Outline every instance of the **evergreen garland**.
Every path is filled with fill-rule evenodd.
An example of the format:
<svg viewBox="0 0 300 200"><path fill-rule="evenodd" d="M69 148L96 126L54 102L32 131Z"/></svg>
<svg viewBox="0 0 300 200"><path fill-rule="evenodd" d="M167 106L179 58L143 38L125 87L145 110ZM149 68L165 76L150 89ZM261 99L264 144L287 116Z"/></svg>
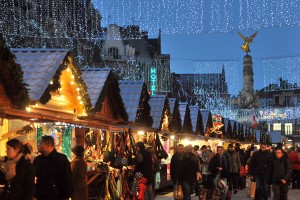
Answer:
<svg viewBox="0 0 300 200"><path fill-rule="evenodd" d="M202 115L199 109L198 112L198 116L196 128L196 134L203 135L204 135L203 130L203 122Z"/></svg>
<svg viewBox="0 0 300 200"><path fill-rule="evenodd" d="M176 99L173 111L173 115L170 118L169 127L169 131L173 131L177 132L177 133L182 131L181 120L180 116L179 103L177 99Z"/></svg>
<svg viewBox="0 0 300 200"><path fill-rule="evenodd" d="M23 74L24 74L20 65L16 63L15 62L15 55L11 53L9 49L6 47L2 37L2 35L0 35L0 64L1 68L0 73L0 84L2 84L4 88L5 92L9 98L13 106L14 107L18 109L25 109L29 104L30 99L28 93L27 85L24 82L23 78Z"/></svg>
<svg viewBox="0 0 300 200"><path fill-rule="evenodd" d="M86 86L82 78L81 77L81 72L80 70L74 62L74 61L71 56L71 53L69 52L61 65L60 65L52 79L52 84L49 84L48 86L39 100L40 103L45 104L51 99L51 95L50 92L53 92L57 90L61 87L60 81L59 80L63 70L66 70L68 66L72 72L74 76L74 80L76 84L79 89L79 93L85 109L88 115L94 115L94 111L92 108L91 102L88 95Z"/></svg>
<svg viewBox="0 0 300 200"><path fill-rule="evenodd" d="M170 112L170 107L168 98L167 97L165 98L164 107L162 113L161 119L160 122L159 130L163 129L162 128L162 125L166 114L169 119L171 115ZM169 127L169 124L168 125Z"/></svg>
<svg viewBox="0 0 300 200"><path fill-rule="evenodd" d="M98 112L102 110L102 103L107 96L112 105L113 113L114 117L118 118L119 117L120 117L126 121L128 120L128 115L125 108L120 92L119 84L118 82L118 78L112 70L111 70L104 85L101 93L96 103L94 110L96 112Z"/></svg>
<svg viewBox="0 0 300 200"><path fill-rule="evenodd" d="M142 92L138 107L137 114L135 122L141 124L145 125L147 127L151 127L153 123L153 120L151 114L151 108L149 102L150 98L150 94L149 94L147 89L147 85L144 83L142 88Z"/></svg>
<svg viewBox="0 0 300 200"><path fill-rule="evenodd" d="M188 105L187 104L186 109L184 120L183 127L183 132L193 133L191 132L193 132L192 127L192 125L190 115L190 110Z"/></svg>

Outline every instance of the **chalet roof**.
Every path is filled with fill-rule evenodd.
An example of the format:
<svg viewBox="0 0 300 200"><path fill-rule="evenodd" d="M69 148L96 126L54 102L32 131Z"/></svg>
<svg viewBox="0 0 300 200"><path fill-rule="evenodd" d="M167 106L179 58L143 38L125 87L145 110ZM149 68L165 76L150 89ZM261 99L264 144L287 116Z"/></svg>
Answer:
<svg viewBox="0 0 300 200"><path fill-rule="evenodd" d="M192 124L193 132L196 132L197 126L196 128L197 124L198 118L199 107L197 106L189 106L190 110L190 116Z"/></svg>
<svg viewBox="0 0 300 200"><path fill-rule="evenodd" d="M188 106L187 102L179 102L179 108L181 120L181 124L183 127L185 116L186 110L187 104Z"/></svg>
<svg viewBox="0 0 300 200"><path fill-rule="evenodd" d="M124 105L127 113L128 113L128 121L130 122L134 122L136 119L138 108L142 92L144 81L138 80L119 80L119 84L121 96L123 100Z"/></svg>
<svg viewBox="0 0 300 200"><path fill-rule="evenodd" d="M205 132L207 124L210 111L205 109L201 109L203 110L200 110L202 117L203 127Z"/></svg>
<svg viewBox="0 0 300 200"><path fill-rule="evenodd" d="M174 108L175 106L176 98L168 98L170 107L170 112L172 116L173 114Z"/></svg>
<svg viewBox="0 0 300 200"><path fill-rule="evenodd" d="M229 119L228 118L224 118L224 124L225 132L227 132L228 128Z"/></svg>
<svg viewBox="0 0 300 200"><path fill-rule="evenodd" d="M27 49L19 48L11 49L12 53L16 56L16 63L19 63L24 73L24 82L28 85L30 101L34 101L39 100L48 86L51 80L60 66L70 49L50 49L46 48L36 49L25 48Z"/></svg>
<svg viewBox="0 0 300 200"><path fill-rule="evenodd" d="M161 118L162 116L165 103L166 96L164 95L151 95L149 103L151 108L151 115L153 119L153 121L152 128L157 129L159 129L161 121Z"/></svg>
<svg viewBox="0 0 300 200"><path fill-rule="evenodd" d="M91 102L93 108L96 104L102 91L109 74L111 70L110 68L83 68L81 69L82 73L82 77L86 85Z"/></svg>
<svg viewBox="0 0 300 200"><path fill-rule="evenodd" d="M232 131L231 129L232 133L234 130L234 125L235 121L234 120L230 120L231 126Z"/></svg>

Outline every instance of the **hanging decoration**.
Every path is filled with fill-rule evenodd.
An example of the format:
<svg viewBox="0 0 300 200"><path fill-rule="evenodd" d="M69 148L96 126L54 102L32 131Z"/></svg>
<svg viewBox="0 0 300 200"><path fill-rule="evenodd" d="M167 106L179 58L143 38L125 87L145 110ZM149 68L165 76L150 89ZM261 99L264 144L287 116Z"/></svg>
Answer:
<svg viewBox="0 0 300 200"><path fill-rule="evenodd" d="M63 127L62 130L62 153L63 153L69 158L71 158L71 154L72 140L72 127L70 126L66 126L68 127Z"/></svg>
<svg viewBox="0 0 300 200"><path fill-rule="evenodd" d="M41 127L37 127L37 144L38 146L40 142L43 135L43 128Z"/></svg>

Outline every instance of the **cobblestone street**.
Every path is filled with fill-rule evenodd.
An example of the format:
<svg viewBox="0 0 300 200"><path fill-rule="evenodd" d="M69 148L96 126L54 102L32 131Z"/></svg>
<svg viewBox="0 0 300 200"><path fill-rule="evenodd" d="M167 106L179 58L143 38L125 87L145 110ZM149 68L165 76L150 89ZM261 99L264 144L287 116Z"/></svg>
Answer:
<svg viewBox="0 0 300 200"><path fill-rule="evenodd" d="M249 183L248 181L247 187L243 190L239 190L237 194L232 194L232 200L250 200L252 199L248 197L249 191L250 193ZM172 200L173 198L173 192L171 192L171 189L168 189L169 192L159 192L156 197L157 200ZM288 196L288 200L298 200L300 196L300 190L298 189L291 189L291 186L289 189ZM198 196L194 196L193 194L192 199L194 200L198 199ZM272 192L272 197L268 199L270 200L273 199L273 194Z"/></svg>

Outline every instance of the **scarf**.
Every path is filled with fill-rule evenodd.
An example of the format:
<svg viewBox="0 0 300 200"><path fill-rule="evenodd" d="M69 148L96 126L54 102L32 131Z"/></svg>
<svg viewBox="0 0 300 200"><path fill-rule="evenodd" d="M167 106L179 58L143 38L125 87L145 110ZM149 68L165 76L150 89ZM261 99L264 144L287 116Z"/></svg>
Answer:
<svg viewBox="0 0 300 200"><path fill-rule="evenodd" d="M5 167L4 169L6 176L6 180L9 181L13 179L16 175L16 167L17 163L21 158L23 155L24 154L20 153L14 158L15 159L9 160L5 163Z"/></svg>

